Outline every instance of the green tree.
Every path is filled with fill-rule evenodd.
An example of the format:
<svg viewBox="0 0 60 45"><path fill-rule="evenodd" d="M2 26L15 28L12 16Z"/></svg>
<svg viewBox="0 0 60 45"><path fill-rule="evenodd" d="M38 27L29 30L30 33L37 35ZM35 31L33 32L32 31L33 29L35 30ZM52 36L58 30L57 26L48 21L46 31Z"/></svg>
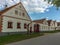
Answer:
<svg viewBox="0 0 60 45"><path fill-rule="evenodd" d="M60 6L60 0L44 0L47 1L49 2L47 3L52 2L52 4L56 6L58 9Z"/></svg>

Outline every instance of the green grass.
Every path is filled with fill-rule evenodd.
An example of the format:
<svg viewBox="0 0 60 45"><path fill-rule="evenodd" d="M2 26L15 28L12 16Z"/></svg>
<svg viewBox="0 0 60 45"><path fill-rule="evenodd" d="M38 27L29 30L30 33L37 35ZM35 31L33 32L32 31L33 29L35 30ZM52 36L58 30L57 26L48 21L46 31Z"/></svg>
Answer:
<svg viewBox="0 0 60 45"><path fill-rule="evenodd" d="M34 33L30 34L29 35L27 34L17 34L5 36L0 37L0 45L4 45L5 44L14 42L23 40L35 37L42 36L44 34L40 33Z"/></svg>
<svg viewBox="0 0 60 45"><path fill-rule="evenodd" d="M45 31L38 33L26 34L17 34L4 36L0 37L0 45L3 45L9 43L15 42L23 40L32 38L44 35L44 33L55 33L60 32L60 30L57 30L53 31Z"/></svg>
<svg viewBox="0 0 60 45"><path fill-rule="evenodd" d="M56 30L52 31L43 31L40 33L55 33L60 32L60 30Z"/></svg>

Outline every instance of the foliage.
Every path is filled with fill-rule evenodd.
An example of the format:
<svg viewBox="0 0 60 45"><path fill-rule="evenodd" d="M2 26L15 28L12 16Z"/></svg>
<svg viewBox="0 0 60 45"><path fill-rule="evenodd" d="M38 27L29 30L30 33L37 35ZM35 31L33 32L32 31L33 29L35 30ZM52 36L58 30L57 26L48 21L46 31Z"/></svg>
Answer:
<svg viewBox="0 0 60 45"><path fill-rule="evenodd" d="M50 2L58 8L60 7L60 0L48 0L48 4ZM46 1L47 0L45 0L45 1Z"/></svg>

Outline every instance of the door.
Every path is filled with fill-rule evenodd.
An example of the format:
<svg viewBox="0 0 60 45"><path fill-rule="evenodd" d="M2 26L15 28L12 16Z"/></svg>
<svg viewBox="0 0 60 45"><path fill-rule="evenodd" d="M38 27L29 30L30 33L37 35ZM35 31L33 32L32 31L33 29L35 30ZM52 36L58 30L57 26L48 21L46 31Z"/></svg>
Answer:
<svg viewBox="0 0 60 45"><path fill-rule="evenodd" d="M34 32L39 32L39 24L34 24Z"/></svg>
<svg viewBox="0 0 60 45"><path fill-rule="evenodd" d="M37 24L37 28L36 31L39 32L39 24Z"/></svg>

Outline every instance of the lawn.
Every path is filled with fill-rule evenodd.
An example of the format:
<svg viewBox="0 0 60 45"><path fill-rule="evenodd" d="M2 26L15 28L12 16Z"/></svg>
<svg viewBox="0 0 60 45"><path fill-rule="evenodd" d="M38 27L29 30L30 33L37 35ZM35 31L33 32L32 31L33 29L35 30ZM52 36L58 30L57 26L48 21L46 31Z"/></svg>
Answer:
<svg viewBox="0 0 60 45"><path fill-rule="evenodd" d="M17 34L5 36L0 37L0 45L2 45L13 42L19 41L31 38L41 36L44 34L42 33L34 33L30 34Z"/></svg>
<svg viewBox="0 0 60 45"><path fill-rule="evenodd" d="M60 30L55 30L51 31L42 31L39 33L55 33L60 32Z"/></svg>
<svg viewBox="0 0 60 45"><path fill-rule="evenodd" d="M46 33L55 33L60 32L60 30L57 30L53 31L45 31L38 33L26 34L17 34L4 36L0 37L0 45L3 45L9 43L15 42L23 40L32 38L44 35Z"/></svg>

